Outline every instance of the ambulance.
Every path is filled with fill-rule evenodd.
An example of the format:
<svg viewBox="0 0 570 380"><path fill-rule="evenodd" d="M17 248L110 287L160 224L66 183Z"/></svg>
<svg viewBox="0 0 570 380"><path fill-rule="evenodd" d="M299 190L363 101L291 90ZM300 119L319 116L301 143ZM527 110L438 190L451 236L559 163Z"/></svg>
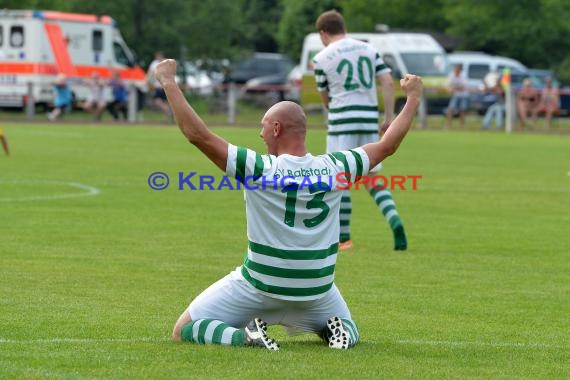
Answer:
<svg viewBox="0 0 570 380"><path fill-rule="evenodd" d="M348 33L347 36L371 44L381 55L385 64L391 68L395 84L395 104L396 112L399 112L405 103L406 97L399 85L399 80L408 73L422 76L424 87L424 94L426 98L429 113L441 112L442 108L447 105L449 94L445 88L448 74L450 69L446 52L442 46L429 34L421 33L386 32L382 33ZM300 65L302 73L300 102L306 108L311 108L321 102L315 83L313 67L313 57L324 48L318 33L309 33L304 40ZM380 100L380 110L384 106ZM381 89L379 88L379 96L381 96Z"/></svg>
<svg viewBox="0 0 570 380"><path fill-rule="evenodd" d="M47 105L53 102L54 95L52 85L59 73L65 75L70 86L75 100L82 101L88 97L89 91L84 82L96 73L103 79L109 79L115 70L126 83L144 87L145 72L136 65L133 54L125 43L115 22L111 17L85 14L77 14L52 11L16 10L0 10L0 107L24 107L30 92L36 105ZM109 101L111 97L111 89L106 89L105 96Z"/></svg>

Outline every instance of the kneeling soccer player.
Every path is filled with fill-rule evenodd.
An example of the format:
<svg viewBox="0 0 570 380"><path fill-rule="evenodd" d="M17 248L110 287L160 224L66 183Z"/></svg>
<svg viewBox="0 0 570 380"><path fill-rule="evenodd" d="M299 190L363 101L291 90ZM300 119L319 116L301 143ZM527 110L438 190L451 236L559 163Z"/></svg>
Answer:
<svg viewBox="0 0 570 380"><path fill-rule="evenodd" d="M351 181L366 174L381 161L395 152L409 129L420 100L422 89L421 78L409 74L400 82L408 97L405 108L393 122L381 141L350 150L314 156L305 147L306 121L302 108L293 102L280 102L270 108L263 117L260 135L267 147L268 154L262 155L248 149L230 144L209 130L184 97L175 81L176 61L168 59L157 65L156 76L164 88L180 129L187 139L228 175L242 181L250 180L249 186L258 190L245 190L248 242L248 252L243 265L212 285L192 301L174 325L173 339L205 344L218 344L238 346L257 346L278 351L279 345L267 336L266 327L273 324L283 325L290 332L306 332L319 334L331 348L344 349L352 347L359 342L359 332L347 306L334 282L334 273L339 241L339 211L342 193L336 179L338 173L348 173ZM284 173L307 172L332 173L328 181L316 176L298 178Z"/></svg>

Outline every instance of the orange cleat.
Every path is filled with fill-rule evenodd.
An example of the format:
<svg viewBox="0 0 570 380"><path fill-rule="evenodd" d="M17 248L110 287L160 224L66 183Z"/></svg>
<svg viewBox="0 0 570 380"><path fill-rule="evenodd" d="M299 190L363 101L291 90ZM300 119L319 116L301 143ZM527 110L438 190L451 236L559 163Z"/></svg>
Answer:
<svg viewBox="0 0 570 380"><path fill-rule="evenodd" d="M339 251L348 250L349 250L353 248L353 244L351 240L346 240L348 241L340 242L339 244L339 248L338 246Z"/></svg>

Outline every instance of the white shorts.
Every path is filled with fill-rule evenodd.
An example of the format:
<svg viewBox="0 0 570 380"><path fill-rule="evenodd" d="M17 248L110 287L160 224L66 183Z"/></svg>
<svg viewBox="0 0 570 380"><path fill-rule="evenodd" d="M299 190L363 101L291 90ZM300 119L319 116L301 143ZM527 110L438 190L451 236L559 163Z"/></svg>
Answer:
<svg viewBox="0 0 570 380"><path fill-rule="evenodd" d="M335 152L339 151L343 151L356 148L362 146L366 144L378 142L379 140L378 134L374 133L367 133L365 134L352 134L330 135L327 136L327 153ZM382 167L382 163L380 163L368 172L374 173L379 171Z"/></svg>
<svg viewBox="0 0 570 380"><path fill-rule="evenodd" d="M245 327L253 318L259 317L270 325L280 324L284 326L289 334L304 332L311 332L319 334L326 326L327 319L336 316L341 318L352 319L348 308L337 287L333 284L332 288L322 297L316 300L306 301L292 301L276 299L261 293L245 280L241 273L241 266L228 275L211 285L192 301L187 310L192 320L203 319L214 319L222 321L234 327L239 328Z"/></svg>

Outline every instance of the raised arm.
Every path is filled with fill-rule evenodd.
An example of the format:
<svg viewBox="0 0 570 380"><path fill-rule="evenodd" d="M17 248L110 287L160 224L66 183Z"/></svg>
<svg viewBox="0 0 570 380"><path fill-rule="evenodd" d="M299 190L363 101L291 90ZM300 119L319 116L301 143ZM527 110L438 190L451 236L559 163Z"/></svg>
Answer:
<svg viewBox="0 0 570 380"><path fill-rule="evenodd" d="M217 166L225 172L227 163L228 151L228 143L220 137L209 130L206 125L186 100L181 90L175 81L176 65L176 61L171 59L166 59L158 64L156 68L156 77L161 84L165 92L180 130L188 140L200 150Z"/></svg>
<svg viewBox="0 0 570 380"><path fill-rule="evenodd" d="M369 158L371 169L381 162L387 157L395 153L411 126L411 124L419 106L423 88L421 77L409 74L399 81L407 96L407 100L402 111L398 115L390 125L380 141L362 146Z"/></svg>

